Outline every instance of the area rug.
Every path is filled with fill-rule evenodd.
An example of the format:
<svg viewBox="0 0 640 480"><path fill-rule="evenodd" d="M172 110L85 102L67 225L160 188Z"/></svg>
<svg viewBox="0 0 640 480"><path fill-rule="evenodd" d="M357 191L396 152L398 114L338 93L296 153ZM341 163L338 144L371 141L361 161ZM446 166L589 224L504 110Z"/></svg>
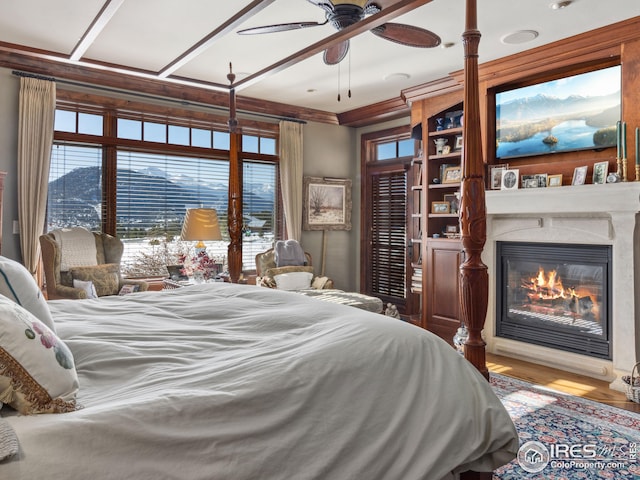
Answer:
<svg viewBox="0 0 640 480"><path fill-rule="evenodd" d="M517 458L494 472L493 480L538 479L542 480L607 479L640 479L640 414L627 411L538 386L495 373L490 373L492 387L508 411L516 426L520 441L520 449Z"/></svg>

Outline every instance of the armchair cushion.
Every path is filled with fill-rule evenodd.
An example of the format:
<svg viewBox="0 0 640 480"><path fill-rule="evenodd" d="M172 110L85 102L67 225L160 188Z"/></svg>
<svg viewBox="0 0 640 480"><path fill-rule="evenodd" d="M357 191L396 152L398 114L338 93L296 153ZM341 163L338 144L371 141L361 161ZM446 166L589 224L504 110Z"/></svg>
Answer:
<svg viewBox="0 0 640 480"><path fill-rule="evenodd" d="M117 295L120 289L119 282L119 264L103 264L94 266L80 267L73 267L70 271L74 280L77 279L83 281L91 281L95 287L98 296L113 295Z"/></svg>
<svg viewBox="0 0 640 480"><path fill-rule="evenodd" d="M279 267L267 268L260 280L258 284L265 287L272 288L280 288L275 278L278 276L300 272L306 272L313 276L313 266L285 266L283 267ZM282 280L283 286L286 280ZM300 288L308 288L309 284L305 287Z"/></svg>
<svg viewBox="0 0 640 480"><path fill-rule="evenodd" d="M292 272L290 273L286 273L275 275L274 278L278 289L283 290L296 290L307 289L310 287L313 274L312 272Z"/></svg>
<svg viewBox="0 0 640 480"><path fill-rule="evenodd" d="M83 289L86 294L86 298L92 299L93 298L98 298L97 292L94 285L92 281L85 281L74 278L73 283L74 288Z"/></svg>

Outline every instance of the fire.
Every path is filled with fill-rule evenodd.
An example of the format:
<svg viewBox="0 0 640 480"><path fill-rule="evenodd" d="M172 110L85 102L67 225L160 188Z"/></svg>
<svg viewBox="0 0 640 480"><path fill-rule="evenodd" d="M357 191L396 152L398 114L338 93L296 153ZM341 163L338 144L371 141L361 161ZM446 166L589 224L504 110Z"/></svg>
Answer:
<svg viewBox="0 0 640 480"><path fill-rule="evenodd" d="M565 290L559 277L556 270L552 270L546 276L544 269L540 267L538 275L530 280L530 284L524 286L530 291L528 295L530 299L535 299L548 300L562 298L566 298L575 295L575 291L572 289Z"/></svg>
<svg viewBox="0 0 640 480"><path fill-rule="evenodd" d="M590 292L586 291L578 291L573 287L567 287L563 286L562 281L556 270L550 270L547 274L541 266L536 276L527 280L523 280L522 287L525 291L530 303L541 307L564 308L573 314L584 315L598 315L598 307Z"/></svg>

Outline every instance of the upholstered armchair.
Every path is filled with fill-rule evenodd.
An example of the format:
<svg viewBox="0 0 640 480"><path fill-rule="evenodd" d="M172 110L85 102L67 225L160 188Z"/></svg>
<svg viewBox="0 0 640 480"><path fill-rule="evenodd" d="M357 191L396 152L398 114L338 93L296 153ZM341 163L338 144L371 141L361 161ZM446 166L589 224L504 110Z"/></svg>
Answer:
<svg viewBox="0 0 640 480"><path fill-rule="evenodd" d="M272 248L264 252L258 253L255 258L257 280L257 284L271 288L277 288L275 276L282 273L289 273L299 271L305 271L313 273L312 258L308 252L304 252L305 258L305 264L300 266L286 266L278 267L276 263L275 250ZM334 285L333 280L327 277L313 275L310 286L311 288L322 289L333 289Z"/></svg>
<svg viewBox="0 0 640 480"><path fill-rule="evenodd" d="M80 299L89 298L90 294L86 288L74 287L74 278L86 286L90 282L97 296L114 295L119 293L124 285L131 285L138 291L144 291L148 289L148 283L143 281L125 280L122 276L120 270L120 264L124 248L121 240L116 237L101 232L92 232L95 243L96 259L95 264L84 266L75 266L65 271L61 271L62 250L53 231L39 237L41 248L46 284L47 298L51 300L56 299Z"/></svg>

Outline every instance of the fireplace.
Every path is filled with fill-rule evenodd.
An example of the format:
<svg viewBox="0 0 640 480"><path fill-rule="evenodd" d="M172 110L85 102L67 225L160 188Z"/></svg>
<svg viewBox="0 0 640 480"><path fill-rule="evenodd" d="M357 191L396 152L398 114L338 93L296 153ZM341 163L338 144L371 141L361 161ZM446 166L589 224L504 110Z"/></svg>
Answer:
<svg viewBox="0 0 640 480"><path fill-rule="evenodd" d="M520 242L496 242L496 336L603 359L611 359L611 291L612 265L611 246Z"/></svg>
<svg viewBox="0 0 640 480"><path fill-rule="evenodd" d="M553 188L537 188L486 192L487 226L486 244L482 256L490 278L486 321L483 333L488 352L512 357L596 378L610 383L611 388L624 391L625 387L621 377L630 374L634 366L640 359L640 181L592 185L568 186ZM531 342L525 342L497 335L497 317L501 308L497 301L496 276L501 274L497 259L497 244L509 242L521 244L533 243L544 244L604 246L610 248L610 254L604 253L595 256L611 258L609 286L603 293L607 298L605 309L610 315L602 327L608 329L609 355L594 356ZM564 285L575 281L560 272ZM545 271L556 266L542 264ZM536 260L547 258L539 255Z"/></svg>

